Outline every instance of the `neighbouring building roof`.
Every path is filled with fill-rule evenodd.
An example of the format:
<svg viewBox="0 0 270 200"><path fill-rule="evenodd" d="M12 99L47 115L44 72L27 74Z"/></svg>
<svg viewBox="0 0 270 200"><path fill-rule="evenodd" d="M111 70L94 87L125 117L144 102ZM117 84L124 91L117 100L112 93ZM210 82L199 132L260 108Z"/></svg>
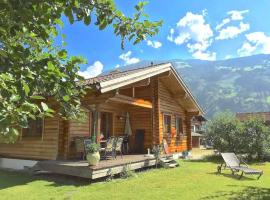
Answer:
<svg viewBox="0 0 270 200"><path fill-rule="evenodd" d="M89 85L93 87L103 93L120 88L124 86L129 85L142 80L167 72L171 71L175 76L178 82L187 94L187 95L191 97L191 99L194 104L198 109L201 115L204 113L202 109L192 94L189 89L171 63L162 63L154 65L146 66L134 69L121 70L121 71L116 70L109 73L85 80L85 84Z"/></svg>
<svg viewBox="0 0 270 200"><path fill-rule="evenodd" d="M270 125L270 112L249 112L245 113L236 113L236 117L241 121L244 121L250 118L255 117L259 117L263 119L266 123Z"/></svg>

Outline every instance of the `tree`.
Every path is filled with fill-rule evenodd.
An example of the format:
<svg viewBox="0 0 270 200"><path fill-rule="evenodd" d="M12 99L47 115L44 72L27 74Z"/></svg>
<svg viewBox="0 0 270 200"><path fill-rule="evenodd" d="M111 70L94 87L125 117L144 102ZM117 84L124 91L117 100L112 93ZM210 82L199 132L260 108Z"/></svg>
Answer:
<svg viewBox="0 0 270 200"><path fill-rule="evenodd" d="M250 158L255 155L261 161L267 151L268 152L269 152L270 146L270 132L269 127L265 125L264 120L258 117L253 117L244 122L243 123L243 135L244 133L243 142L244 151L248 154Z"/></svg>
<svg viewBox="0 0 270 200"><path fill-rule="evenodd" d="M84 95L87 88L82 82L83 78L78 75L79 65L86 62L82 57L69 56L63 45L57 46L54 42L56 37L60 36L58 30L63 27L62 17L66 16L71 24L79 21L83 21L85 25L93 24L97 26L102 30L109 26L113 27L115 35L121 37L121 45L123 49L125 40L131 41L136 44L150 36L157 34L158 30L162 23L161 21L152 22L146 19L149 17L144 13L144 7L147 2L139 2L135 7L136 13L130 17L124 15L121 11L117 9L113 0L46 0L42 1L30 0L26 1L16 0L2 0L0 3L0 112L0 138L6 142L14 141L18 135L18 129L27 127L29 119L33 119L40 118L57 114L64 118L77 118L80 112L80 99ZM48 99L54 100L54 106L48 105Z"/></svg>
<svg viewBox="0 0 270 200"><path fill-rule="evenodd" d="M216 114L212 120L207 123L207 132L208 138L211 142L212 143L214 148L221 152L231 152L240 153L238 152L242 149L241 146L241 135L242 133L241 128L241 123L236 119L234 114L230 111L226 111Z"/></svg>
<svg viewBox="0 0 270 200"><path fill-rule="evenodd" d="M207 127L207 134L208 138L212 143L214 148L221 152L233 152L237 153L246 154L249 159L255 158L261 160L265 157L269 156L270 150L270 128L264 123L263 119L255 117L250 118L241 123L237 118L233 112L225 111L214 116L212 120L208 122Z"/></svg>

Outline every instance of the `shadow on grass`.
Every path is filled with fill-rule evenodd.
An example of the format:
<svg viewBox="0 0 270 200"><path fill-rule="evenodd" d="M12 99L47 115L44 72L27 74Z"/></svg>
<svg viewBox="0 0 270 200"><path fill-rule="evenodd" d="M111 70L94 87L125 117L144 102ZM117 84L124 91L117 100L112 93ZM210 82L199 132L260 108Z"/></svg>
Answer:
<svg viewBox="0 0 270 200"><path fill-rule="evenodd" d="M206 174L220 176L233 179L241 181L255 181L257 180L257 176L241 176L243 177L239 180L240 175L238 174L233 175L233 174L224 173L210 172L212 173L208 173Z"/></svg>
<svg viewBox="0 0 270 200"><path fill-rule="evenodd" d="M71 185L74 186L82 186L87 185L90 183L88 179L79 178L49 173L38 174L36 175L32 175L26 172L19 171L1 170L0 171L0 190L11 187L16 186L29 184L29 183L37 181L46 181L50 182L46 185L49 186L57 186L55 187Z"/></svg>
<svg viewBox="0 0 270 200"><path fill-rule="evenodd" d="M85 178L83 178L72 176L57 174L47 172L35 174L31 174L27 172L23 171L5 170L0 169L0 190L11 187L16 186L29 184L29 183L37 181L47 181L46 186L58 187L65 186L73 186L77 187L84 186L100 182L108 182L112 180L121 179L125 179L119 174L115 175L92 180ZM150 167L148 168L141 169L139 170L135 170L136 174L146 172L156 168ZM133 177L128 177L131 178Z"/></svg>
<svg viewBox="0 0 270 200"><path fill-rule="evenodd" d="M213 195L206 196L200 199L206 200L211 199L213 199L222 198L230 200L249 200L253 199L260 200L269 200L270 198L270 188L259 187L251 186L242 186L242 190L238 191L219 191L217 192ZM234 185L229 185L229 186L235 188L240 186Z"/></svg>
<svg viewBox="0 0 270 200"><path fill-rule="evenodd" d="M210 162L218 164L222 163L223 161L222 157L219 155L207 155L200 159L188 160L190 162Z"/></svg>

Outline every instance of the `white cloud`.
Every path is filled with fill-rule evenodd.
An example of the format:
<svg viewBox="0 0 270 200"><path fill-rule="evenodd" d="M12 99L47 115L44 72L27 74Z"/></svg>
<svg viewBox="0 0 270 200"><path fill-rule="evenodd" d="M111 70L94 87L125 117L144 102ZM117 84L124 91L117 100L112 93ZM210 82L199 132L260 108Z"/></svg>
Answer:
<svg viewBox="0 0 270 200"><path fill-rule="evenodd" d="M256 53L260 53L269 54L270 52L270 36L265 35L265 33L263 32L254 32L245 35L247 40L243 43L242 47L237 51L239 56L246 56L251 55Z"/></svg>
<svg viewBox="0 0 270 200"><path fill-rule="evenodd" d="M244 10L240 11L236 10L232 10L226 13L229 15L230 15L231 19L236 21L237 20L243 20L243 14L247 13L250 11L248 10Z"/></svg>
<svg viewBox="0 0 270 200"><path fill-rule="evenodd" d="M79 75L84 77L86 79L90 78L95 77L102 73L103 68L103 64L99 61L96 61L92 64L94 65L89 65L91 66L87 67L85 71L79 71L78 73Z"/></svg>
<svg viewBox="0 0 270 200"><path fill-rule="evenodd" d="M118 63L115 67L115 68L119 68L120 66Z"/></svg>
<svg viewBox="0 0 270 200"><path fill-rule="evenodd" d="M231 39L236 37L240 34L248 30L249 30L250 26L250 25L246 23L240 22L240 23L239 27L235 26L229 26L225 28L220 30L219 33L219 35L214 39L218 40Z"/></svg>
<svg viewBox="0 0 270 200"><path fill-rule="evenodd" d="M232 57L232 55L227 55L226 54L225 59L231 59Z"/></svg>
<svg viewBox="0 0 270 200"><path fill-rule="evenodd" d="M216 26L216 29L219 33L219 35L214 39L218 40L231 39L236 37L242 33L250 29L250 25L247 23L243 23L242 21L244 18L243 14L250 12L248 11L250 10L244 10L240 11L236 10L232 10L227 12L228 17L222 20L222 22ZM224 26L229 24L229 23L233 21L240 21L239 26L234 26L236 25L230 26L228 26L224 28Z"/></svg>
<svg viewBox="0 0 270 200"><path fill-rule="evenodd" d="M210 52L208 51L206 52L197 51L193 53L192 56L197 59L206 60L216 60L216 52Z"/></svg>
<svg viewBox="0 0 270 200"><path fill-rule="evenodd" d="M187 12L185 16L179 20L177 24L175 29L170 29L170 33L167 37L168 40L175 43L176 45L180 45L185 44L191 53L192 53L193 57L201 59L211 59L211 60L215 59L216 55L216 53L206 52L207 48L211 46L212 42L213 32L209 24L206 23L204 18L207 14L207 10L204 10L202 14L194 14L190 12Z"/></svg>
<svg viewBox="0 0 270 200"><path fill-rule="evenodd" d="M216 26L216 30L217 30L221 29L224 25L228 24L231 20L230 18L226 18L224 19L223 19L221 23Z"/></svg>
<svg viewBox="0 0 270 200"><path fill-rule="evenodd" d="M222 20L222 22L216 26L216 30L219 30L224 26L232 21L242 21L244 19L243 14L247 13L250 11L248 10L244 10L240 11L236 10L230 10L232 11L228 11L227 14L228 16L229 14L229 17Z"/></svg>
<svg viewBox="0 0 270 200"><path fill-rule="evenodd" d="M158 47L159 49L162 45L162 43L158 41L153 41L147 40L147 45L157 49Z"/></svg>
<svg viewBox="0 0 270 200"><path fill-rule="evenodd" d="M140 60L139 58L131 57L132 52L130 51L126 52L128 53L124 53L119 56L120 59L124 61L126 65L134 64L139 62Z"/></svg>
<svg viewBox="0 0 270 200"><path fill-rule="evenodd" d="M173 36L174 32L175 32L173 28L171 28L170 31L170 33L167 37L168 40L172 42L174 41Z"/></svg>

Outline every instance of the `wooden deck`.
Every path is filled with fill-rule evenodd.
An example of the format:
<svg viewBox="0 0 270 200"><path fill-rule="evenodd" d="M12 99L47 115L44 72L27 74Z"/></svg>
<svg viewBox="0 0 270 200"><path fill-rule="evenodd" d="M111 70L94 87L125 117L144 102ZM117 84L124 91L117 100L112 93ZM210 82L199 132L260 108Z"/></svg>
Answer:
<svg viewBox="0 0 270 200"><path fill-rule="evenodd" d="M124 169L124 168L128 166L130 170L134 170L154 166L156 162L155 158L147 157L144 155L124 155L122 159L120 155L115 159L105 160L101 160L98 166L89 166L87 161L83 160L79 161L74 160L64 161L48 160L50 161L39 161L33 168L33 170L38 171L47 171L53 173L73 176L85 178L94 179L100 178L121 173Z"/></svg>

